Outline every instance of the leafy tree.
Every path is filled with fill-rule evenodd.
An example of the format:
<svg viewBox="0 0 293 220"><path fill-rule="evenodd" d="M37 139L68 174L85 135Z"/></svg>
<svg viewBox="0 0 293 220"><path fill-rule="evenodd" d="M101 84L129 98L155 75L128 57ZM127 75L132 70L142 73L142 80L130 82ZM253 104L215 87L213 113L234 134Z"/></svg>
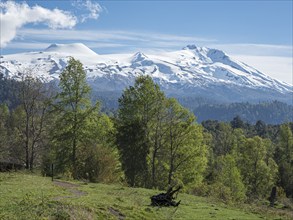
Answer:
<svg viewBox="0 0 293 220"><path fill-rule="evenodd" d="M117 142L121 156L123 169L125 170L126 178L131 186L137 185L140 186L155 185L156 173L156 163L158 150L161 146L162 116L164 97L158 86L152 80L149 76L142 76L137 78L134 85L126 89L119 100L119 104L117 130ZM151 178L148 177L149 171L149 163L151 167ZM150 162L148 162L148 158L150 158Z"/></svg>
<svg viewBox="0 0 293 220"><path fill-rule="evenodd" d="M233 147L233 143L234 139L233 134L233 130L229 124L222 122L221 122L216 126L216 130L214 142L214 151L217 156L229 154L231 151Z"/></svg>
<svg viewBox="0 0 293 220"><path fill-rule="evenodd" d="M89 98L90 92L90 88L86 81L86 74L81 63L73 58L70 58L67 66L61 74L59 86L61 90L57 95L55 101L52 105L55 113L59 115L57 118L53 138L53 142L55 145L55 154L57 162L57 169L63 172L67 170L71 174L73 178L78 178L78 154L77 156L78 149L83 143L87 136L89 127L88 124L89 117L97 117L98 113L98 105L92 106Z"/></svg>
<svg viewBox="0 0 293 220"><path fill-rule="evenodd" d="M121 158L122 167L126 175L126 179L130 186L146 186L147 168L147 156L149 152L148 149L147 143L145 140L143 125L138 121L134 121L123 124L120 124L117 130L117 142Z"/></svg>
<svg viewBox="0 0 293 220"><path fill-rule="evenodd" d="M279 166L280 182L281 186L283 187L285 191L287 196L292 198L293 196L293 139L292 132L288 124L282 124L280 128L276 155L276 159Z"/></svg>
<svg viewBox="0 0 293 220"><path fill-rule="evenodd" d="M171 184L175 182L180 182L188 184L201 181L202 173L206 164L206 149L203 143L202 129L197 125L195 125L195 117L189 111L184 108L174 99L166 99L164 95L150 77L146 76L142 76L137 78L134 85L125 90L122 96L119 100L119 105L117 125L117 142L121 156L121 161L128 183L132 186L141 186L165 188L167 184Z"/></svg>
<svg viewBox="0 0 293 220"><path fill-rule="evenodd" d="M195 124L195 116L186 109L179 104L175 99L169 99L167 107L167 120L166 122L168 131L166 136L167 140L166 154L168 163L168 184L171 185L177 182L180 182L186 185L190 185L201 182L202 178L203 171L205 170L207 161L206 158L207 154L207 150L203 142L203 133L201 127Z"/></svg>
<svg viewBox="0 0 293 220"><path fill-rule="evenodd" d="M238 156L238 166L242 175L244 183L247 189L247 194L249 197L260 198L264 197L268 195L272 187L276 183L277 166L272 158L267 159L268 151L269 147L269 141L266 141L257 136L252 138L247 138L243 144L238 146L237 152Z"/></svg>
<svg viewBox="0 0 293 220"><path fill-rule="evenodd" d="M217 171L216 172L215 183L217 186L221 186L226 187L226 190L227 194L223 196L227 200L237 201L237 202L245 200L246 197L245 192L246 194L246 189L242 181L242 178L236 164L235 156L230 154L228 154L224 156L219 156L216 163L216 167Z"/></svg>
<svg viewBox="0 0 293 220"><path fill-rule="evenodd" d="M60 90L52 104L52 117L55 118L54 123L54 128L52 131L52 145L51 158L45 158L44 171L48 171L46 164L53 160L57 172L75 178L73 179L82 178L94 182L110 182L117 181L122 176L120 166L118 155L114 141L115 129L112 121L104 114L100 113L99 103L92 105L90 99L90 88L86 81L86 74L81 63L73 58L70 58L67 66L61 74L59 84Z"/></svg>
<svg viewBox="0 0 293 220"><path fill-rule="evenodd" d="M47 117L48 97L47 99L48 90L41 81L37 79L32 76L34 70L29 69L21 71L22 78L17 91L20 103L20 104L12 113L12 121L13 132L16 137L13 140L13 145L10 151L12 155L16 155L20 160L24 161L26 169L32 169L36 166L36 161L40 158L42 150L45 144L44 141L45 124L46 124Z"/></svg>

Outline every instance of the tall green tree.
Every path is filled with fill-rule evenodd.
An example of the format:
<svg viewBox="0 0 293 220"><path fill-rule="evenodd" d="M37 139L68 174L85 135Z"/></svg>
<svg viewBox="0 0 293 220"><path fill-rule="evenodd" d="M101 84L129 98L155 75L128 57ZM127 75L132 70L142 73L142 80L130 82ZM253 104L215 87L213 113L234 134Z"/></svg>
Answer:
<svg viewBox="0 0 293 220"><path fill-rule="evenodd" d="M151 187L155 186L156 174L156 163L158 151L161 147L162 133L163 131L162 126L163 110L165 98L164 95L160 90L158 85L154 83L149 76L141 76L136 79L134 86L131 86L124 91L121 98L119 100L118 121L117 126L117 142L121 155L123 169L125 170L126 177L130 185L146 186Z"/></svg>
<svg viewBox="0 0 293 220"><path fill-rule="evenodd" d="M293 137L292 132L289 126L289 124L282 124L280 128L276 153L276 159L279 166L280 184L284 189L286 193L287 196L292 198L293 196Z"/></svg>
<svg viewBox="0 0 293 220"><path fill-rule="evenodd" d="M201 127L195 124L195 116L190 112L179 104L175 99L171 98L168 102L167 107L167 117L166 124L167 128L166 139L166 158L168 162L168 184L172 185L177 182L180 182L186 185L190 185L201 182L202 178L202 173L206 167L207 159L207 149L203 141L203 133Z"/></svg>
<svg viewBox="0 0 293 220"><path fill-rule="evenodd" d="M59 170L64 172L66 170L71 174L73 178L78 178L77 167L78 166L77 162L78 158L77 154L79 145L80 147L87 135L88 127L87 121L93 114L97 114L98 104L92 106L90 100L90 88L86 81L86 73L84 72L82 63L74 58L70 58L66 67L60 75L60 84L59 82L60 91L57 95L53 105L54 112L58 114L55 127L53 138L56 148L55 154Z"/></svg>
<svg viewBox="0 0 293 220"><path fill-rule="evenodd" d="M125 90L122 96L119 100L119 105L117 125L117 142L121 156L122 165L125 172L128 183L133 186L140 186L164 188L169 184L178 183L191 184L201 180L201 175L206 163L206 149L203 143L203 137L201 127L195 124L195 118L192 113L185 109L174 99L167 99L156 84L152 80L149 76L142 76L137 78L134 85Z"/></svg>
<svg viewBox="0 0 293 220"><path fill-rule="evenodd" d="M12 112L11 123L10 121L12 127L10 136L11 134L15 136L11 142L10 154L15 156L21 161L25 162L25 168L32 170L39 161L42 151L45 145L44 137L47 117L48 99L48 88L40 80L33 77L34 69L25 69L20 72L22 78L17 89L17 93L19 100L20 104Z"/></svg>

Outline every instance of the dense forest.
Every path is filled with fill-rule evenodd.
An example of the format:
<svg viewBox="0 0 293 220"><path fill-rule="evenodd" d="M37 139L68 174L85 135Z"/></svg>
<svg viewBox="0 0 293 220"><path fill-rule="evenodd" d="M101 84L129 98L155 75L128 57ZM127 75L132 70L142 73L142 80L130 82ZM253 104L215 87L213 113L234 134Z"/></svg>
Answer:
<svg viewBox="0 0 293 220"><path fill-rule="evenodd" d="M288 105L284 103L277 101L270 102L264 102L255 104L243 103L221 104L211 104L201 105L193 109L194 114L197 116L199 121L211 120L211 119L223 121L231 121L234 117L239 116L245 121L252 123L256 123L259 119L263 121L270 124L278 124L286 122L293 122L293 106Z"/></svg>
<svg viewBox="0 0 293 220"><path fill-rule="evenodd" d="M293 122L271 125L259 120L252 124L238 116L233 118L230 122L222 122L214 120L205 120L199 125L196 121L196 116L173 98L168 98L148 76L141 76L137 78L134 85L125 89L118 101L119 105L115 114L108 115L102 112L100 102L91 102L91 89L86 81L86 75L80 62L72 58L60 76L59 90L55 90L34 78L27 72L22 73L22 79L14 88L16 92L9 94L11 81L2 79L1 89L0 122L0 163L5 164L18 164L31 171L41 170L43 175L52 176L51 168L53 163L55 175L70 178L105 183L122 182L133 187L165 189L169 186L181 185L186 192L203 196L211 196L226 202L247 202L259 199L268 199L272 190L276 186L278 197L284 199L293 197ZM276 101L269 106L279 105ZM261 115L256 119L262 119ZM11 97L16 99L6 99Z"/></svg>
<svg viewBox="0 0 293 220"><path fill-rule="evenodd" d="M256 103L247 103L249 102L241 103L218 103L213 100L209 100L194 96L187 96L185 97L174 96L180 104L187 108L195 114L197 118L197 122L202 122L206 120L216 120L228 122L232 120L235 116L240 116L242 120L253 124L260 120L268 124L279 124L293 121L293 106L279 101L271 101ZM100 101L100 105L101 111L108 114L115 114L119 106L118 100L122 93L117 91L115 92L108 92L97 90L92 90L90 98L92 102ZM14 108L21 103L20 102L19 97L15 95L20 85L19 81L8 79L0 75L0 103L5 103L10 108ZM57 83L55 81L46 86L52 87L53 90L59 90ZM165 95L168 97L174 97L167 94Z"/></svg>

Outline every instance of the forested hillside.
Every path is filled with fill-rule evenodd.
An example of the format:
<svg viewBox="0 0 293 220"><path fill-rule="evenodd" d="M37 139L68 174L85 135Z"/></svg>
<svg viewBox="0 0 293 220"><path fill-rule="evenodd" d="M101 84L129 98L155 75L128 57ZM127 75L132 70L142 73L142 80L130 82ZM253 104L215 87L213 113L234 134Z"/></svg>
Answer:
<svg viewBox="0 0 293 220"><path fill-rule="evenodd" d="M285 209L292 210L293 182L293 151L292 122L278 125L268 125L259 119L255 124L250 124L238 117L228 122L207 120L198 125L194 114L180 104L176 99L167 97L157 84L148 76L141 76L137 78L134 85L126 88L118 101L119 105L116 113L110 116L102 112L99 102L93 103L90 98L91 90L86 81L86 75L80 62L71 58L68 65L60 75L59 90L53 90L36 79L24 74L22 81L18 82L12 97L19 97L13 105L6 101L0 105L0 154L1 170L9 170L17 166L32 171L41 170L43 175L51 176L53 167L55 176L101 183L123 183L129 186L163 190L171 186L181 186L185 192L196 195L212 197L227 203L239 203L259 201L265 201L273 207L277 204ZM11 81L2 80L7 86Z"/></svg>

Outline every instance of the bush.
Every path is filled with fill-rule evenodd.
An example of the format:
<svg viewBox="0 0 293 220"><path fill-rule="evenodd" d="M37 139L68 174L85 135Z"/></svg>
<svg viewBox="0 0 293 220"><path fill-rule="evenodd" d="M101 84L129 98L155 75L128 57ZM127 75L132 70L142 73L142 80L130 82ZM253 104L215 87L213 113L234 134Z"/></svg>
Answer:
<svg viewBox="0 0 293 220"><path fill-rule="evenodd" d="M89 180L91 182L97 182L110 183L117 182L123 177L117 151L115 149L98 145L93 145L95 146L84 148L80 153L80 157L78 163L78 177L80 178Z"/></svg>
<svg viewBox="0 0 293 220"><path fill-rule="evenodd" d="M233 197L232 192L230 188L221 183L215 183L211 185L210 184L209 189L208 196L221 200L223 202L228 203L232 203L233 201Z"/></svg>
<svg viewBox="0 0 293 220"><path fill-rule="evenodd" d="M209 192L209 190L210 190L208 185L205 183L201 183L197 185L192 188L189 192L190 193L197 196L201 196L203 197L208 196Z"/></svg>

